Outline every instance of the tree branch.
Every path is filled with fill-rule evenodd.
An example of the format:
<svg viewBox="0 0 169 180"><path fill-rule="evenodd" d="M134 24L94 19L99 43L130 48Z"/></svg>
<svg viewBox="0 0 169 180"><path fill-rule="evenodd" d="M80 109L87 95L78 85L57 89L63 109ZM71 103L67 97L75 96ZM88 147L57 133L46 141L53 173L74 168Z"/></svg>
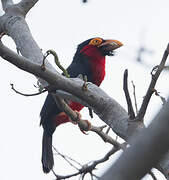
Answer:
<svg viewBox="0 0 169 180"><path fill-rule="evenodd" d="M169 98L167 103L156 116L150 126L146 129L142 130L142 131L136 138L136 136L132 138L131 142L131 146L125 150L123 154L120 157L113 165L100 179L111 180L112 178L120 180L129 179L140 179L151 170L152 167L156 166L156 165L160 160L164 154L168 152L169 146L169 142L167 137L169 137L169 110L168 112L169 106ZM157 142L160 142L160 145L157 145Z"/></svg>
<svg viewBox="0 0 169 180"><path fill-rule="evenodd" d="M20 5L24 5L26 9L27 3L28 1L26 0L24 1L22 1L18 4L13 5L8 8L8 11L6 11L4 16L0 17L0 32L5 31L14 41L17 47L17 48L22 55L32 62L38 64L42 64L43 55L41 49L37 44L33 38L30 31L28 26L24 18L24 11L21 7ZM45 66L49 68L51 71L56 72L56 71L51 64L47 61L46 60ZM33 6L37 1L35 0L31 0L29 5L29 2L28 4L28 8L27 10ZM44 87L48 85L44 80L40 79L39 79L42 84Z"/></svg>
<svg viewBox="0 0 169 180"><path fill-rule="evenodd" d="M28 94L22 93L15 89L13 84L9 84L11 85L11 89L16 93L21 95L24 96L28 97L33 96L39 95L47 91L46 89L41 91L41 92L30 94Z"/></svg>
<svg viewBox="0 0 169 180"><path fill-rule="evenodd" d="M24 13L24 16L26 16L26 15L31 8L39 1L37 0L22 0L19 4L18 2L18 6L20 6L20 7Z"/></svg>
<svg viewBox="0 0 169 180"><path fill-rule="evenodd" d="M132 83L133 89L133 93L135 106L136 114L137 116L138 112L137 101L136 96L135 85L133 81L130 83Z"/></svg>
<svg viewBox="0 0 169 180"><path fill-rule="evenodd" d="M117 152L120 148L116 147L114 147L107 153L106 153L104 157L99 159L100 160L96 160L88 163L82 166L83 167L79 169L78 172L68 175L60 175L56 174L53 170L54 175L56 176L56 180L67 179L71 177L72 177L82 174L80 175L84 176L88 173L94 174L92 173L93 169L94 171L97 165L102 163L106 161L110 158L110 156Z"/></svg>
<svg viewBox="0 0 169 180"><path fill-rule="evenodd" d="M79 118L79 117L76 112L71 109L63 99L62 99L58 96L54 94L53 93L54 99L55 97L56 102L62 110L64 112L70 117L73 122L77 123L81 130L84 131L92 131L94 132L101 137L104 142L107 142L119 148L124 149L125 149L127 144L124 144L122 145L119 143L102 131L105 126L101 127L96 127L86 122L88 121L80 119Z"/></svg>
<svg viewBox="0 0 169 180"><path fill-rule="evenodd" d="M121 143L119 143L111 137L107 135L107 134L102 131L103 129L104 128L100 127L91 126L90 131L92 131L96 133L101 137L104 142L107 142L115 146L124 150L126 148L127 144L128 143L119 144Z"/></svg>
<svg viewBox="0 0 169 180"><path fill-rule="evenodd" d="M155 91L154 90L156 83L161 73L164 68L169 52L169 43L163 55L160 65L157 66L157 70L156 70L155 74L152 74L152 79L147 91L147 92L143 100L143 102L137 116L137 120L142 121L143 121L144 116L146 112L150 99L152 95Z"/></svg>
<svg viewBox="0 0 169 180"><path fill-rule="evenodd" d="M153 180L158 180L152 171L149 172L149 173L151 176Z"/></svg>
<svg viewBox="0 0 169 180"><path fill-rule="evenodd" d="M103 91L95 85L91 83L89 84L88 85L88 90L84 92L82 89L84 82L78 78L74 79L70 78L67 78L57 73L55 73L47 69L44 71L41 70L41 66L33 63L29 60L26 58L20 56L15 53L1 43L0 44L0 56L1 56L8 61L21 69L30 73L45 80L50 84L58 89L60 89L70 93L76 96L89 104L95 111L100 118L114 130L117 134L123 138L127 137L126 136L126 127L128 116L126 112L116 101L111 98Z"/></svg>
<svg viewBox="0 0 169 180"><path fill-rule="evenodd" d="M67 156L67 155L64 155L59 152L55 147L53 146L54 151L57 153L57 155L60 155L71 166L74 167L76 170L79 170L79 168L77 168L74 164L75 164L82 167L82 164L81 164L75 160ZM71 161L73 161L71 162ZM72 163L72 162L74 162ZM75 163L73 164L73 163Z"/></svg>
<svg viewBox="0 0 169 180"><path fill-rule="evenodd" d="M128 89L128 70L126 69L124 73L123 82L123 90L124 90L127 103L128 111L129 119L132 120L135 118L135 114L133 108L133 107L130 96Z"/></svg>

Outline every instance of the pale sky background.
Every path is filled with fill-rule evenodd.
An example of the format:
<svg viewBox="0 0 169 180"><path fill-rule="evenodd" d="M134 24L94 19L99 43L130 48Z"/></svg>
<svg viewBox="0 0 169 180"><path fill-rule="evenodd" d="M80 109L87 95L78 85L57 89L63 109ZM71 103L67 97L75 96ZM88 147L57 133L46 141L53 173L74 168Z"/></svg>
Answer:
<svg viewBox="0 0 169 180"><path fill-rule="evenodd" d="M169 0L91 0L86 4L82 4L80 0L67 0L53 1L49 1L39 1L29 13L26 19L33 35L35 39L44 52L49 49L53 49L58 53L61 63L66 67L70 64L78 44L87 39L93 37L98 37L116 39L123 42L124 46L118 50L115 57L107 57L106 68L106 77L101 86L102 89L115 99L126 109L126 103L122 87L123 72L127 67L129 71L129 82L134 81L139 106L141 102L151 79L150 72L152 68L159 63L169 40L169 27L168 23L169 11ZM42 129L39 125L39 113L45 99L46 94L34 97L23 97L13 92L10 87L12 82L19 91L27 93L33 93L37 91L32 84L36 84L35 77L18 69L1 58L0 65L0 70L1 74L0 79L1 83L0 104L1 119L0 132L0 180L18 179L31 180L35 179L42 180L50 180L55 179L52 173L47 175L42 172L41 163L41 149ZM103 157L105 153L112 149L110 145L106 144L92 132L87 136L83 135L77 127L68 123L57 128L53 138L54 145L60 152L73 158L83 164ZM148 124L162 106L160 98L153 96L144 121ZM163 73L158 81L156 88L163 97L167 97L169 89L167 81L168 73ZM59 157L55 155L55 172L62 175L71 173L72 169ZM137 51L141 44L153 53L143 55L144 64L136 63ZM82 113L83 119L89 119L93 125L99 126L104 123L95 115L92 121L88 116L88 111L83 109ZM108 162L98 166L95 174L100 175L111 164L113 157ZM6 37L2 39L8 46L14 49L14 44L11 39ZM166 179L159 173L157 173L160 180ZM144 180L151 180L151 176L147 176ZM130 89L132 95L132 87L130 82ZM50 61L53 63L52 56Z"/></svg>

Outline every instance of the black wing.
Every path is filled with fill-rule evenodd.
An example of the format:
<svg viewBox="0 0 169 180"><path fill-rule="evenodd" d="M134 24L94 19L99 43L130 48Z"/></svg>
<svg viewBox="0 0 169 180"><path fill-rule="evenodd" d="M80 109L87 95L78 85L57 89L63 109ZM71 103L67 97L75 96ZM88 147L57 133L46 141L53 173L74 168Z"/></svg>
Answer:
<svg viewBox="0 0 169 180"><path fill-rule="evenodd" d="M85 75L87 76L87 80L91 82L92 80L92 76L90 66L87 58L80 54L78 57L74 57L74 59L78 58L78 61L73 61L69 67L67 69L68 73L72 79L76 77L80 74ZM52 120L54 116L57 116L55 115L61 112L61 111L57 105L56 105L55 101L50 93L47 96L43 106L40 113L41 120L40 124L44 125L45 126L51 125L50 122L50 120L52 124Z"/></svg>

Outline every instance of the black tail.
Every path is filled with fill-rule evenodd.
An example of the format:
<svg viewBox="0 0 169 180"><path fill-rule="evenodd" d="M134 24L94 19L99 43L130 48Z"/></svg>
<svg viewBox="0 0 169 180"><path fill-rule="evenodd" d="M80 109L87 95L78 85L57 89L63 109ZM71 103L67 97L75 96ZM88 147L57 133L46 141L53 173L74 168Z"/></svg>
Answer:
<svg viewBox="0 0 169 180"><path fill-rule="evenodd" d="M42 161L43 169L44 173L49 173L52 169L54 165L53 153L52 148L52 135L47 134L44 130L42 144Z"/></svg>

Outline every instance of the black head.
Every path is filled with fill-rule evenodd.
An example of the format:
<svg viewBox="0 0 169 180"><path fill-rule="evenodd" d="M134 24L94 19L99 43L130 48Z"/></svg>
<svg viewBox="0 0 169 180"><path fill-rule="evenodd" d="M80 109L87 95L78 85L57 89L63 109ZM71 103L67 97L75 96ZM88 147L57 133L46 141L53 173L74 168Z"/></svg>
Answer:
<svg viewBox="0 0 169 180"><path fill-rule="evenodd" d="M90 45L96 46L102 53L105 57L106 55L110 56L114 55L114 50L122 46L123 45L120 41L114 40L105 40L101 38L97 38L99 37L96 38L92 38L85 41L78 45L77 52L80 52L85 46Z"/></svg>

